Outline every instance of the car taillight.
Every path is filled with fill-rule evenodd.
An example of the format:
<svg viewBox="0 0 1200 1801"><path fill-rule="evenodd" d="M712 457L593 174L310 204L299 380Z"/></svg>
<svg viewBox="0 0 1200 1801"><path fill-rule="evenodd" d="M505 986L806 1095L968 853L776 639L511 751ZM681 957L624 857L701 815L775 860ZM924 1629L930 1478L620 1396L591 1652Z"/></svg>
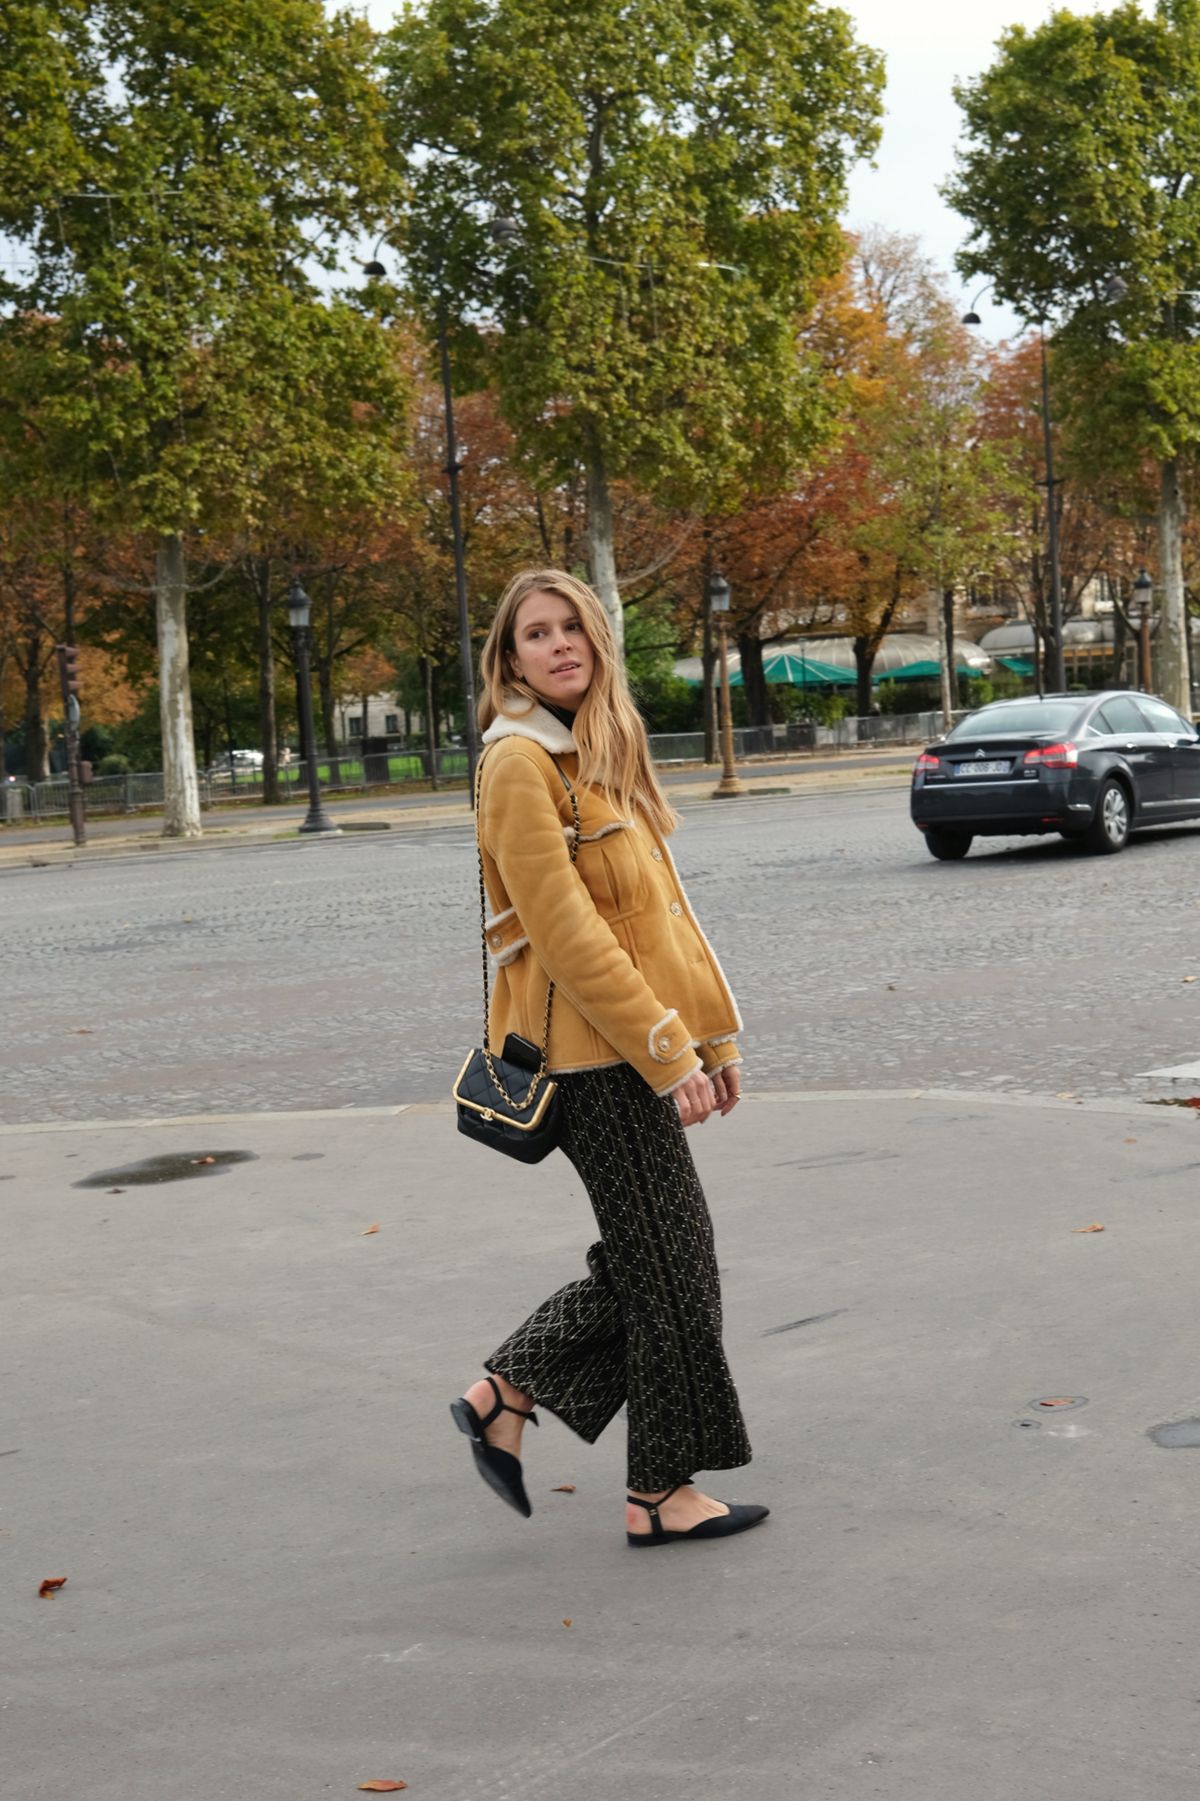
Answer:
<svg viewBox="0 0 1200 1801"><path fill-rule="evenodd" d="M924 753L915 761L914 772L937 769L941 766L939 757L928 753Z"/></svg>
<svg viewBox="0 0 1200 1801"><path fill-rule="evenodd" d="M1068 741L1028 751L1022 760L1026 767L1036 765L1049 768L1077 767L1078 761L1078 750L1075 744Z"/></svg>

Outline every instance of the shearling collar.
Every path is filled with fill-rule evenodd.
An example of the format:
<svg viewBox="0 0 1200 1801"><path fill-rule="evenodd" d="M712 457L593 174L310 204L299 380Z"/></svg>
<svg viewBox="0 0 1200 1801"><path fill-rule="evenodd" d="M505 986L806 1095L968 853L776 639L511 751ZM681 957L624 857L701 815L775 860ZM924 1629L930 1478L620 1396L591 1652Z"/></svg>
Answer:
<svg viewBox="0 0 1200 1801"><path fill-rule="evenodd" d="M504 705L512 711L499 714L483 735L483 744L488 745L508 736L519 736L534 741L554 755L570 755L577 749L572 733L545 708L516 693L506 693Z"/></svg>

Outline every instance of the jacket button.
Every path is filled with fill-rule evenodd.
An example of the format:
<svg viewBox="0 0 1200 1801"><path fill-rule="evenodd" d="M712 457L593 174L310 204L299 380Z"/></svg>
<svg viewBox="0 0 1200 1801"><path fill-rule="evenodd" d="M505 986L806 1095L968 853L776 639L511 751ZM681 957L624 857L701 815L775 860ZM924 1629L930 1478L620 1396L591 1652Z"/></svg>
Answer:
<svg viewBox="0 0 1200 1801"><path fill-rule="evenodd" d="M670 1038L666 1036L661 1036L658 1041L658 1047L660 1051L666 1052L670 1047Z"/></svg>
<svg viewBox="0 0 1200 1801"><path fill-rule="evenodd" d="M653 847L651 853L653 860L662 861L663 859L661 850L656 847Z"/></svg>
<svg viewBox="0 0 1200 1801"><path fill-rule="evenodd" d="M682 915L682 908L679 902L671 902L669 910L673 915L678 916Z"/></svg>
<svg viewBox="0 0 1200 1801"><path fill-rule="evenodd" d="M502 933L493 933L490 938L490 942L494 948L498 948L502 942Z"/></svg>

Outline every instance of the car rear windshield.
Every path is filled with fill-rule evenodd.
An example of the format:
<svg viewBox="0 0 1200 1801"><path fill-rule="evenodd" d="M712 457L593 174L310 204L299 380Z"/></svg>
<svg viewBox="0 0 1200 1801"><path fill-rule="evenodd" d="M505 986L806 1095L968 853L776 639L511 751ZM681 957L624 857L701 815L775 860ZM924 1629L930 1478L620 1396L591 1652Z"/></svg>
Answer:
<svg viewBox="0 0 1200 1801"><path fill-rule="evenodd" d="M950 740L974 739L996 736L1024 736L1048 733L1057 735L1067 733L1079 714L1079 704L1074 702L1015 701L1011 703L997 705L969 716L957 724L949 735Z"/></svg>

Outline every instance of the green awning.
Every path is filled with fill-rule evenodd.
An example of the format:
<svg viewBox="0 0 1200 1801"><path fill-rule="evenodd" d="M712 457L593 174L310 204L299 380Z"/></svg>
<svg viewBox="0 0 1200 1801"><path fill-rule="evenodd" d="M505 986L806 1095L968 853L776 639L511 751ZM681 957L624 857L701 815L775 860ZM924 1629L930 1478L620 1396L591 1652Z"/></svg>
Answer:
<svg viewBox="0 0 1200 1801"><path fill-rule="evenodd" d="M785 646L763 652L763 671L766 682L773 685L789 685L797 687L848 686L855 684L856 678L852 671L810 658L791 648ZM741 668L730 677L730 687L745 685Z"/></svg>
<svg viewBox="0 0 1200 1801"><path fill-rule="evenodd" d="M937 660L926 659L913 662L894 670L885 671L873 677L874 682L914 680L936 680L940 677L941 666ZM959 666L957 672L960 677L976 677L982 672L968 665L964 664Z"/></svg>
<svg viewBox="0 0 1200 1801"><path fill-rule="evenodd" d="M1021 656L999 656L996 660L1012 673L1022 677L1031 677L1036 673L1035 666L1032 660Z"/></svg>

